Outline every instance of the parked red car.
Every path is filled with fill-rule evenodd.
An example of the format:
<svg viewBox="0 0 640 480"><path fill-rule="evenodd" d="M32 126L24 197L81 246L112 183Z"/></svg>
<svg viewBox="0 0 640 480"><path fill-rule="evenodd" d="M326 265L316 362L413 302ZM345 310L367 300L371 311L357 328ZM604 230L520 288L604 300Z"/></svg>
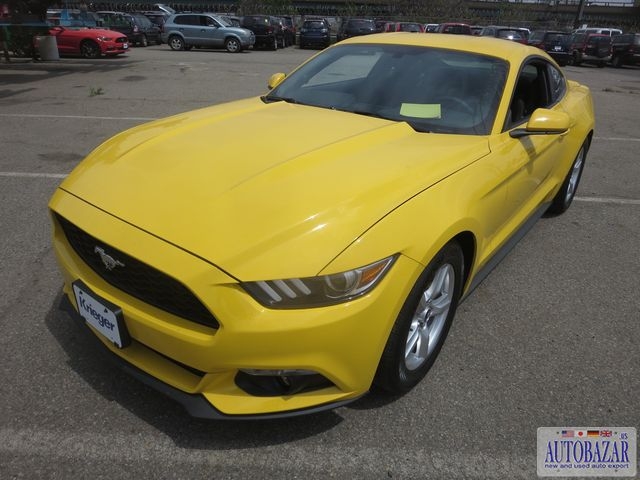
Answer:
<svg viewBox="0 0 640 480"><path fill-rule="evenodd" d="M60 55L77 55L87 58L98 58L103 55L114 55L123 54L128 51L129 46L127 37L121 33L113 30L94 29L86 28L67 28L59 26L55 26L49 30L50 35L55 36L57 44L58 51Z"/></svg>
<svg viewBox="0 0 640 480"><path fill-rule="evenodd" d="M419 23L413 22L390 22L386 23L384 31L389 32L412 32L423 33L425 30L424 25Z"/></svg>

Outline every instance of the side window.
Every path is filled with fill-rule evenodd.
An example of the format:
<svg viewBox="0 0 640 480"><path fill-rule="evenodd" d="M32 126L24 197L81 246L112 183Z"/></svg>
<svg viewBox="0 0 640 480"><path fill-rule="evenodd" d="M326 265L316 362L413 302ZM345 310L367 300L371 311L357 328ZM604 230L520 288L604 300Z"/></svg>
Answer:
<svg viewBox="0 0 640 480"><path fill-rule="evenodd" d="M199 20L197 16L195 15L181 15L183 16L176 17L175 22L176 24L185 25L200 25Z"/></svg>
<svg viewBox="0 0 640 480"><path fill-rule="evenodd" d="M517 80L509 110L506 123L506 129L510 129L517 125L524 123L537 108L548 108L552 103L551 96L549 90L548 67L549 63L539 60L535 60L523 66Z"/></svg>
<svg viewBox="0 0 640 480"><path fill-rule="evenodd" d="M551 98L551 104L554 104L561 100L565 93L566 89L566 83L564 77L560 71L555 67L549 63L548 68L549 78L549 82Z"/></svg>

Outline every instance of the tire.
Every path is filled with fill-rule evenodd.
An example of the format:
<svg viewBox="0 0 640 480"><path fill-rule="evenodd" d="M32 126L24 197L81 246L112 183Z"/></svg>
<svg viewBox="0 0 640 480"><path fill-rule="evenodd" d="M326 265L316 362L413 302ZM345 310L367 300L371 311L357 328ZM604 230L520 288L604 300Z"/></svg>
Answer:
<svg viewBox="0 0 640 480"><path fill-rule="evenodd" d="M464 257L460 246L455 242L451 242L441 249L425 269L412 289L401 310L392 329L383 352L373 384L383 390L393 394L405 393L415 386L426 374L433 364L445 340L452 322L462 290Z"/></svg>
<svg viewBox="0 0 640 480"><path fill-rule="evenodd" d="M271 50L272 50L276 51L278 48L278 42L276 37L274 37L273 40L273 42L271 46Z"/></svg>
<svg viewBox="0 0 640 480"><path fill-rule="evenodd" d="M139 45L142 47L147 47L148 45L148 40L146 35L144 33L139 40Z"/></svg>
<svg viewBox="0 0 640 480"><path fill-rule="evenodd" d="M101 51L99 45L95 42L91 40L84 40L80 46L80 53L83 58L99 58L101 55Z"/></svg>
<svg viewBox="0 0 640 480"><path fill-rule="evenodd" d="M616 68L620 68L624 65L623 64L621 56L617 55L614 55L611 61L612 66Z"/></svg>
<svg viewBox="0 0 640 480"><path fill-rule="evenodd" d="M578 187L584 167L589 145L589 141L585 140L577 154L567 175L564 180L560 189L552 201L547 213L554 215L558 215L563 213L568 209L572 202Z"/></svg>
<svg viewBox="0 0 640 480"><path fill-rule="evenodd" d="M177 35L172 35L168 40L168 44L171 49L175 51L184 50L185 48L185 43L183 39L179 36Z"/></svg>
<svg viewBox="0 0 640 480"><path fill-rule="evenodd" d="M574 52L573 58L572 65L577 66L578 66L582 63L581 60L581 56L579 52Z"/></svg>
<svg viewBox="0 0 640 480"><path fill-rule="evenodd" d="M606 62L602 61L597 64L598 69L599 68L604 68L606 66Z"/></svg>
<svg viewBox="0 0 640 480"><path fill-rule="evenodd" d="M225 42L225 49L230 53L238 53L242 51L242 47L240 42L237 38L229 37Z"/></svg>

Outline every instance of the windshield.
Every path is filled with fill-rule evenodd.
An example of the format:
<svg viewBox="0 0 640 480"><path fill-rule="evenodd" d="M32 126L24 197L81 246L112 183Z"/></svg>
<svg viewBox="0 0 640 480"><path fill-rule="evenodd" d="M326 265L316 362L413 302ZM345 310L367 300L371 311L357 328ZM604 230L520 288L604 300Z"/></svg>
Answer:
<svg viewBox="0 0 640 480"><path fill-rule="evenodd" d="M373 45L359 44L332 47L305 64L262 99L266 102L280 101L338 110L408 123L415 131L486 135L490 132L502 92L508 68L504 60L472 53L404 45Z"/></svg>

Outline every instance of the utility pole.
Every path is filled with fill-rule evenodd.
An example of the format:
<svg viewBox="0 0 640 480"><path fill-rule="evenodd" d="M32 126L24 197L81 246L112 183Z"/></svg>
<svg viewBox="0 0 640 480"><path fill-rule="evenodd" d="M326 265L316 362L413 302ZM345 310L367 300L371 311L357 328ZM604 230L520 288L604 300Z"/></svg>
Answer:
<svg viewBox="0 0 640 480"><path fill-rule="evenodd" d="M585 0L580 0L577 13L574 22L574 28L578 29L581 25L584 11L584 6Z"/></svg>

